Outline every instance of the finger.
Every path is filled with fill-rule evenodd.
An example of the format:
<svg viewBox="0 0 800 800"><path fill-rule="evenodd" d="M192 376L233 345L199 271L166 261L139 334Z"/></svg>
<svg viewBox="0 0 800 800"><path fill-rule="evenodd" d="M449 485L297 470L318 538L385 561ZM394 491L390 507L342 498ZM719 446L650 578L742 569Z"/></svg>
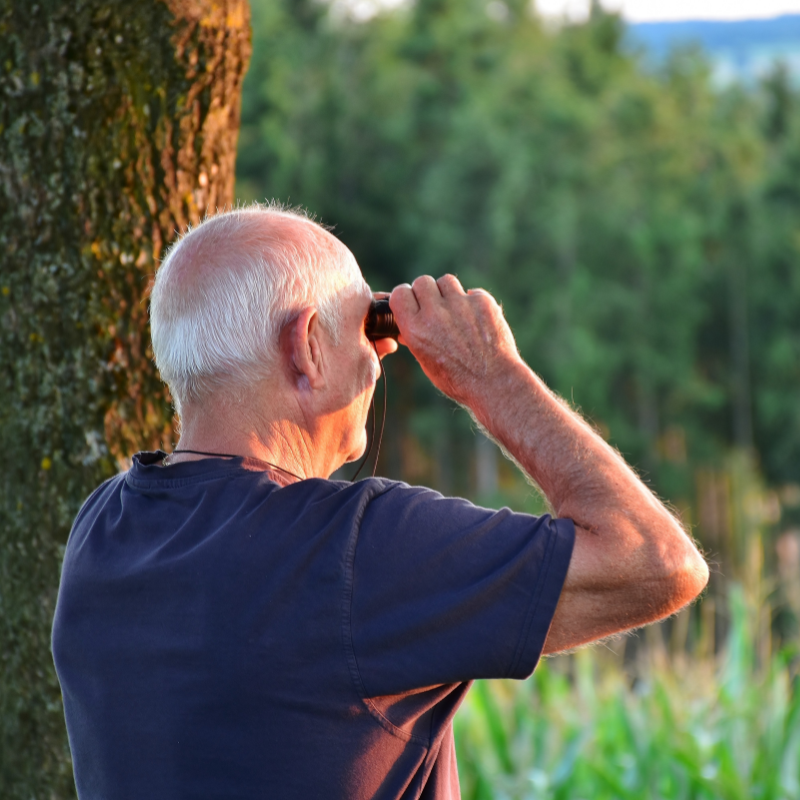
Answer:
<svg viewBox="0 0 800 800"><path fill-rule="evenodd" d="M480 302L490 305L499 305L493 296L487 291L480 288L468 290L467 294L471 297L480 298Z"/></svg>
<svg viewBox="0 0 800 800"><path fill-rule="evenodd" d="M462 296L466 294L461 283L455 275L447 274L437 279L437 284L443 297L454 296Z"/></svg>
<svg viewBox="0 0 800 800"><path fill-rule="evenodd" d="M420 308L417 298L411 286L407 283L396 286L390 296L390 307L394 313L400 317L404 317L418 313Z"/></svg>
<svg viewBox="0 0 800 800"><path fill-rule="evenodd" d="M375 342L375 348L379 358L383 359L386 355L391 354L397 351L399 346L397 341L392 338L384 338Z"/></svg>
<svg viewBox="0 0 800 800"><path fill-rule="evenodd" d="M441 302L442 296L437 283L430 275L424 275L416 278L412 285L413 290L421 309L437 305Z"/></svg>

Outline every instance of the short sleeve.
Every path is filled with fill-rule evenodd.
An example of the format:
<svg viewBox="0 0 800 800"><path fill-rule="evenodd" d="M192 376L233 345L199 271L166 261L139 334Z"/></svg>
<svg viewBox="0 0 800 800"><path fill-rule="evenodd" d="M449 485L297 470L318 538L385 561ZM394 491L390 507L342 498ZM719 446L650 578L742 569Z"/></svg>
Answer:
<svg viewBox="0 0 800 800"><path fill-rule="evenodd" d="M430 490L396 483L368 503L361 522L353 563L350 627L354 657L366 697L374 697L481 678L524 678L530 675L538 662L566 575L574 542L574 526L571 520L483 509L461 499L447 498Z"/></svg>

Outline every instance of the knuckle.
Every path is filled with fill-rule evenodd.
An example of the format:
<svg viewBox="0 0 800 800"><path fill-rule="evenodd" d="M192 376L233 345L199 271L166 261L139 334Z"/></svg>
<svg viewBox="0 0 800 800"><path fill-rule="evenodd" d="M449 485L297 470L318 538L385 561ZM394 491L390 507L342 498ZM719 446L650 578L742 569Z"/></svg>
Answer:
<svg viewBox="0 0 800 800"><path fill-rule="evenodd" d="M393 289L390 296L390 300L401 299L406 298L411 290L411 286L408 284L400 284Z"/></svg>

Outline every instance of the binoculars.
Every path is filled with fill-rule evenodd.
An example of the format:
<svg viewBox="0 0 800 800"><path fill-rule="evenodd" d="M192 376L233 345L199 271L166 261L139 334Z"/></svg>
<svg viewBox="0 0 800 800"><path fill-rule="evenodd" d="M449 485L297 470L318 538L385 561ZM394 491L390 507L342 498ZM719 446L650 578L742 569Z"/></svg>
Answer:
<svg viewBox="0 0 800 800"><path fill-rule="evenodd" d="M367 338L371 341L375 341L386 338L392 338L397 339L400 334L399 330L390 307L388 298L381 299L373 299L365 323L365 331Z"/></svg>

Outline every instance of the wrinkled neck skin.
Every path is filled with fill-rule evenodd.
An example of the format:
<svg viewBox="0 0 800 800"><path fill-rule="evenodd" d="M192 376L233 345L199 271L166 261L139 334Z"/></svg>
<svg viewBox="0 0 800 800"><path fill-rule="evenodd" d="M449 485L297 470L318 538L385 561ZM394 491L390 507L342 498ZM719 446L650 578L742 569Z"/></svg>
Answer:
<svg viewBox="0 0 800 800"><path fill-rule="evenodd" d="M326 478L352 457L341 431L336 431L336 422L330 415L309 413L302 386L290 392L281 380L263 383L256 389L235 398L217 394L182 409L180 442L175 450L188 449L256 458L282 468L302 478L318 477ZM189 453L172 455L170 463L199 459L203 457Z"/></svg>

